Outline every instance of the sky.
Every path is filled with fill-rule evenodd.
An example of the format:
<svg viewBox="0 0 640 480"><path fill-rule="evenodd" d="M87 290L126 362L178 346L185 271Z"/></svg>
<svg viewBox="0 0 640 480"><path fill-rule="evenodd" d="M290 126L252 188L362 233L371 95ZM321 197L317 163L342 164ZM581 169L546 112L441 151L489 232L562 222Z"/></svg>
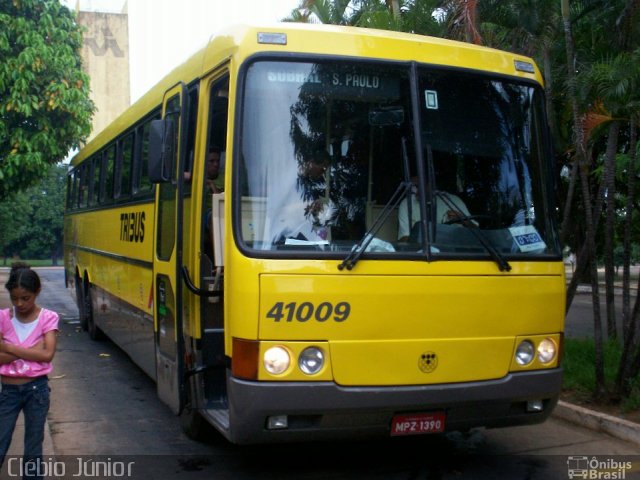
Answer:
<svg viewBox="0 0 640 480"><path fill-rule="evenodd" d="M291 11L300 4L300 0L128 0L131 98L132 104L166 74L205 44L212 34L228 26L240 23L274 23L290 15ZM80 10L121 13L126 0L80 0ZM78 0L61 0L63 4L75 10Z"/></svg>

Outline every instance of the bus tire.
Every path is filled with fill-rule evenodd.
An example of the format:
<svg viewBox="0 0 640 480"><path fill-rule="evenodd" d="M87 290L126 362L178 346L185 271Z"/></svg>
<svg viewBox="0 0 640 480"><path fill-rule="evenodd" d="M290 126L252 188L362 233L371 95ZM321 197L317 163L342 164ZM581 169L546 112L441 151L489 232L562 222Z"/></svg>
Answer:
<svg viewBox="0 0 640 480"><path fill-rule="evenodd" d="M180 415L180 422L183 432L191 439L200 442L202 442L209 438L213 430L213 429L197 410L191 408L190 404L187 404Z"/></svg>
<svg viewBox="0 0 640 480"><path fill-rule="evenodd" d="M93 313L93 306L91 296L91 290L90 285L86 284L86 288L85 289L83 307L85 314L87 326L87 330L90 338L95 341L99 341L104 339L104 333L99 329L95 323Z"/></svg>

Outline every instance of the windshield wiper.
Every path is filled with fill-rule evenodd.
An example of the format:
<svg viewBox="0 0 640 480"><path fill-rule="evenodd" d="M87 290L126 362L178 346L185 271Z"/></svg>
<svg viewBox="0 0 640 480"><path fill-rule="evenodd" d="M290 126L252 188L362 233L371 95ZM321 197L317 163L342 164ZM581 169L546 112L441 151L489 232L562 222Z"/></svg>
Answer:
<svg viewBox="0 0 640 480"><path fill-rule="evenodd" d="M404 180L401 181L394 193L376 218L371 226L359 241L352 249L348 256L337 266L340 271L346 268L349 270L353 269L357 262L373 239L375 234L384 223L390 214L399 204L404 197L408 198L412 187L409 174L409 160L406 143L407 139L403 136L401 139ZM408 202L409 214L411 214L411 202Z"/></svg>
<svg viewBox="0 0 640 480"><path fill-rule="evenodd" d="M345 269L349 270L353 269L359 259L373 239L375 234L385 222L390 214L408 194L412 187L411 181L401 181L394 193L383 209L378 215L371 226L353 248L349 254L338 266L339 271Z"/></svg>
<svg viewBox="0 0 640 480"><path fill-rule="evenodd" d="M473 216L470 216L463 213L448 196L445 192L439 191L435 191L434 196L441 200L446 206L456 214L456 219L448 223L458 223L468 229L485 249L496 263L500 271L510 271L512 268L508 262L500 252L489 242L481 231L473 221Z"/></svg>

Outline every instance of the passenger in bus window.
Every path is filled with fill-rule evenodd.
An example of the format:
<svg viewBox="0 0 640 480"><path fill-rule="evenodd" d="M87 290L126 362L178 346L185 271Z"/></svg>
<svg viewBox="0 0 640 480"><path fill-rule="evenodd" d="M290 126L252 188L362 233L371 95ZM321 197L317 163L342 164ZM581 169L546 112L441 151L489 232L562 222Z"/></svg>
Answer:
<svg viewBox="0 0 640 480"><path fill-rule="evenodd" d="M212 194L216 194L223 193L224 189L224 180L220 177L222 154L220 148L215 145L211 145L207 153L205 169L205 187L206 203L204 231L204 248L207 255L212 256L213 248L212 213Z"/></svg>
<svg viewBox="0 0 640 480"><path fill-rule="evenodd" d="M420 209L418 191L417 185L418 181L417 176L411 176L412 188L408 196L411 198L411 222L409 222L409 203L406 196L398 206L398 241L404 242L409 240L412 232L420 220ZM436 205L436 222L446 224L451 223L455 223L470 215L469 211L463 200L455 194L443 191L439 191L435 197Z"/></svg>
<svg viewBox="0 0 640 480"><path fill-rule="evenodd" d="M206 184L208 193L222 193L224 189L224 184L223 179L220 179L221 163L221 159L222 155L219 147L212 145L209 149L207 156L206 167Z"/></svg>

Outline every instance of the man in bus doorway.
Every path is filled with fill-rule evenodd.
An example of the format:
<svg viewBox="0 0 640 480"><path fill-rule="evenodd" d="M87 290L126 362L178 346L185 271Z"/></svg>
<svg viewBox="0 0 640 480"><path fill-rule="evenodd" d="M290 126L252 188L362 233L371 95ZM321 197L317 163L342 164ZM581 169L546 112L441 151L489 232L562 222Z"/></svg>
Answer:
<svg viewBox="0 0 640 480"><path fill-rule="evenodd" d="M224 176L220 176L222 156L221 149L215 145L211 145L208 150L205 167L206 171L205 176L205 194L206 198L205 203L206 207L205 211L204 226L204 245L205 253L211 258L213 258L213 240L212 217L212 194L216 194L223 193L224 189Z"/></svg>
<svg viewBox="0 0 640 480"><path fill-rule="evenodd" d="M221 149L213 144L209 149L207 156L206 167L206 183L208 194L217 193L222 193L224 189L224 179L219 180L221 167Z"/></svg>

